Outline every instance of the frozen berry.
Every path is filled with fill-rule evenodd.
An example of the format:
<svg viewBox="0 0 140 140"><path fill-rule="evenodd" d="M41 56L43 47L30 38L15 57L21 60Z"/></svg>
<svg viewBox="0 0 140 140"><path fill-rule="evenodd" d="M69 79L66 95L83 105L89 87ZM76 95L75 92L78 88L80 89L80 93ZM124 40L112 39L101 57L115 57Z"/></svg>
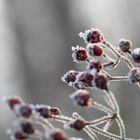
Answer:
<svg viewBox="0 0 140 140"><path fill-rule="evenodd" d="M70 127L75 129L79 131L83 129L86 125L86 121L84 119L80 118L76 118L73 122L70 123Z"/></svg>
<svg viewBox="0 0 140 140"><path fill-rule="evenodd" d="M90 107L92 104L92 98L88 91L86 90L77 90L77 91L70 95L70 97L73 101L74 103L82 107Z"/></svg>
<svg viewBox="0 0 140 140"><path fill-rule="evenodd" d="M54 115L61 115L61 113L60 109L56 107L52 107L50 110L51 114Z"/></svg>
<svg viewBox="0 0 140 140"><path fill-rule="evenodd" d="M140 48L137 48L133 50L132 53L132 58L135 63L140 63Z"/></svg>
<svg viewBox="0 0 140 140"><path fill-rule="evenodd" d="M134 68L130 70L128 74L129 80L131 83L140 83L140 68Z"/></svg>
<svg viewBox="0 0 140 140"><path fill-rule="evenodd" d="M108 79L106 75L102 73L100 73L96 75L95 80L95 86L100 89L104 89L107 90Z"/></svg>
<svg viewBox="0 0 140 140"><path fill-rule="evenodd" d="M65 74L64 75L61 79L63 79L61 80L67 83L74 82L75 82L76 78L76 76L78 73L78 72L74 70L71 70Z"/></svg>
<svg viewBox="0 0 140 140"><path fill-rule="evenodd" d="M83 38L85 41L85 42L90 43L94 43L103 42L104 41L104 37L101 31L98 29L91 28L91 30L86 30L85 33L81 33L83 32L79 33L79 36Z"/></svg>
<svg viewBox="0 0 140 140"><path fill-rule="evenodd" d="M132 42L128 40L124 39L120 39L119 42L119 49L123 52L129 52L130 53L131 52Z"/></svg>
<svg viewBox="0 0 140 140"><path fill-rule="evenodd" d="M102 46L98 44L88 44L87 47L88 51L91 56L102 56L104 52L104 50Z"/></svg>
<svg viewBox="0 0 140 140"><path fill-rule="evenodd" d="M88 72L83 72L79 74L78 73L77 78L81 85L81 87L91 87L93 84L94 77L92 73Z"/></svg>
<svg viewBox="0 0 140 140"><path fill-rule="evenodd" d="M73 50L72 56L74 61L76 62L80 62L88 60L88 54L86 49L82 47L76 46L77 47L72 47L72 52Z"/></svg>

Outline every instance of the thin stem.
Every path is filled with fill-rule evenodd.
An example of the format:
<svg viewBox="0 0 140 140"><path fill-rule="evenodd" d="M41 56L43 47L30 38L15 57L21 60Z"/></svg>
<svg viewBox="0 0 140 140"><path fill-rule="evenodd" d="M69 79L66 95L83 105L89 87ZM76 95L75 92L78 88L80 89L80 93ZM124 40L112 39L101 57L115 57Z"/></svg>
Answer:
<svg viewBox="0 0 140 140"><path fill-rule="evenodd" d="M115 56L117 56L117 57L122 59L126 62L127 66L131 69L134 67L130 60L128 59L116 49L113 45L106 41L102 42L109 48L111 49Z"/></svg>
<svg viewBox="0 0 140 140"><path fill-rule="evenodd" d="M115 98L111 91L107 90L105 90L106 96L108 100L108 101L110 104L110 105L115 112L118 112L119 111L119 107L118 106Z"/></svg>
<svg viewBox="0 0 140 140"><path fill-rule="evenodd" d="M100 135L101 135L113 140L122 140L122 138L120 136L113 134L109 132L107 132L95 126L91 126L89 127L93 129L92 130Z"/></svg>
<svg viewBox="0 0 140 140"><path fill-rule="evenodd" d="M122 137L123 138L127 137L125 135L125 126L119 114L118 114L116 118L116 120L118 124L120 130L120 134Z"/></svg>
<svg viewBox="0 0 140 140"><path fill-rule="evenodd" d="M99 119L93 120L95 121L90 121L86 123L88 125L92 125L96 124L100 122L103 122L107 120L113 119L113 115L111 116L105 116Z"/></svg>
<svg viewBox="0 0 140 140"><path fill-rule="evenodd" d="M66 116L62 115L61 116L57 115L56 117L56 115L52 115L51 118L52 118L59 121L64 122L69 122L73 119Z"/></svg>
<svg viewBox="0 0 140 140"><path fill-rule="evenodd" d="M93 106L92 107L104 112L108 114L113 113L113 111L101 104L99 104L99 103L94 101L93 104Z"/></svg>
<svg viewBox="0 0 140 140"><path fill-rule="evenodd" d="M85 131L92 140L99 140L95 133L87 126L83 129Z"/></svg>
<svg viewBox="0 0 140 140"><path fill-rule="evenodd" d="M113 93L112 92L108 90L109 91L106 91L107 94L105 95L109 95L106 97L108 97L110 102L111 102L115 109L116 113L116 117L118 125L120 130L120 134L123 140L124 138L125 140L126 135L125 134L125 127L123 122L120 116L119 106L118 105Z"/></svg>
<svg viewBox="0 0 140 140"><path fill-rule="evenodd" d="M104 131L106 131L110 128L113 123L113 121L115 120L111 119L110 120L109 119L103 128Z"/></svg>
<svg viewBox="0 0 140 140"><path fill-rule="evenodd" d="M129 80L128 76L110 76L109 79L111 81L128 81Z"/></svg>

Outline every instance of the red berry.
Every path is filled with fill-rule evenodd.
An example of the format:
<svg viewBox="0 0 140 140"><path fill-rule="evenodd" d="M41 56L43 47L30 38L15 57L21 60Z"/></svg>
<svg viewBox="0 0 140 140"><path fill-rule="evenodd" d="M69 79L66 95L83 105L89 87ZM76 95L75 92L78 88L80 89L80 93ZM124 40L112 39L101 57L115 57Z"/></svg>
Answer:
<svg viewBox="0 0 140 140"><path fill-rule="evenodd" d="M92 104L92 98L88 91L86 90L77 90L77 91L70 95L70 97L74 102L76 104L82 107L90 107Z"/></svg>
<svg viewBox="0 0 140 140"><path fill-rule="evenodd" d="M105 39L104 38L100 30L96 29L92 29L87 35L87 42L92 43L96 43L101 42Z"/></svg>
<svg viewBox="0 0 140 140"><path fill-rule="evenodd" d="M102 56L104 52L104 50L102 46L98 44L89 44L87 47L88 50L90 55L93 56Z"/></svg>
<svg viewBox="0 0 140 140"><path fill-rule="evenodd" d="M65 132L59 129L56 129L56 130L52 132L50 136L51 140L66 140L67 138L65 133L63 133Z"/></svg>
<svg viewBox="0 0 140 140"><path fill-rule="evenodd" d="M77 74L78 74L78 72L73 70L71 70L65 74L62 78L63 81L67 83L74 82L75 82Z"/></svg>
<svg viewBox="0 0 140 140"><path fill-rule="evenodd" d="M81 86L86 87L92 86L92 83L94 78L93 74L92 74L89 72L82 72L84 73L79 73L81 74L77 75L78 80L81 84Z"/></svg>
<svg viewBox="0 0 140 140"><path fill-rule="evenodd" d="M56 107L52 107L50 110L51 114L54 115L61 115L61 113L60 109Z"/></svg>
<svg viewBox="0 0 140 140"><path fill-rule="evenodd" d="M49 108L44 106L43 108L43 106L36 109L36 110L40 115L41 116L45 118L50 118L51 116L51 112Z"/></svg>
<svg viewBox="0 0 140 140"><path fill-rule="evenodd" d="M86 50L77 50L76 55L76 59L79 60L83 61L87 60L87 54Z"/></svg>
<svg viewBox="0 0 140 140"><path fill-rule="evenodd" d="M74 120L70 125L70 127L75 129L79 131L83 129L86 125L86 121L81 118L78 118Z"/></svg>
<svg viewBox="0 0 140 140"><path fill-rule="evenodd" d="M23 102L24 101L20 98L15 96L14 97L8 98L7 101L8 104L11 109L14 109L15 105L22 104Z"/></svg>
<svg viewBox="0 0 140 140"><path fill-rule="evenodd" d="M73 51L72 55L73 59L75 62L79 62L86 61L88 58L88 54L86 49L82 47L76 46L78 47L72 47L72 51Z"/></svg>
<svg viewBox="0 0 140 140"><path fill-rule="evenodd" d="M140 48L137 48L133 50L132 53L132 58L135 63L140 63Z"/></svg>
<svg viewBox="0 0 140 140"><path fill-rule="evenodd" d="M97 74L95 78L95 83L96 87L100 89L104 89L107 90L108 79L106 75L104 74Z"/></svg>
<svg viewBox="0 0 140 140"><path fill-rule="evenodd" d="M124 39L121 39L119 42L119 47L122 52L131 52L132 42L128 40Z"/></svg>

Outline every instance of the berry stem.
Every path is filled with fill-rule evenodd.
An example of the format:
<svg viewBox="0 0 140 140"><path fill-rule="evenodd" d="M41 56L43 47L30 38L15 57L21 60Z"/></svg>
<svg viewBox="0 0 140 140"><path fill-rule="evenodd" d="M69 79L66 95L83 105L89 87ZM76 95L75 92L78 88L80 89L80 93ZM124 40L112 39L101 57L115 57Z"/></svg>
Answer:
<svg viewBox="0 0 140 140"><path fill-rule="evenodd" d="M85 124L90 125L95 125L99 123L100 122L105 122L107 119L107 121L114 118L112 117L114 116L112 116L108 115L110 116L105 116L99 119L97 119L93 121L88 122Z"/></svg>
<svg viewBox="0 0 140 140"><path fill-rule="evenodd" d="M128 76L110 76L109 79L111 81L128 81L129 80Z"/></svg>
<svg viewBox="0 0 140 140"><path fill-rule="evenodd" d="M112 50L112 51L115 55L115 56L124 60L130 69L134 67L130 60L125 57L125 56L120 53L120 51L119 51L110 43L106 41L102 42L110 49Z"/></svg>
<svg viewBox="0 0 140 140"><path fill-rule="evenodd" d="M89 136L92 140L99 140L95 133L87 126L86 125L84 129L83 129Z"/></svg>
<svg viewBox="0 0 140 140"><path fill-rule="evenodd" d="M99 103L94 101L92 107L104 112L108 114L114 113L111 111L113 110L111 110L103 105Z"/></svg>

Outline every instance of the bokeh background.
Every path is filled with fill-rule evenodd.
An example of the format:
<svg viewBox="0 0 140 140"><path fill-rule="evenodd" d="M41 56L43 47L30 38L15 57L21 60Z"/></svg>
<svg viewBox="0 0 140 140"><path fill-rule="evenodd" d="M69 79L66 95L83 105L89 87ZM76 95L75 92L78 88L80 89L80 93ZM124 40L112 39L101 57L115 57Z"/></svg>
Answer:
<svg viewBox="0 0 140 140"><path fill-rule="evenodd" d="M89 119L94 119L102 115L95 110L87 109L82 109L78 107L74 107L68 96L74 91L72 88L61 82L60 78L65 72L71 69L79 69L80 67L72 62L71 53L71 46L79 44L84 45L84 41L77 36L79 32L92 27L98 27L103 31L107 39L115 45L117 45L120 38L126 38L133 41L133 48L140 46L140 0L83 0L0 0L0 100L4 96L16 95L20 96L29 103L33 103L37 104L42 103L60 107L63 111L64 114L71 116L72 112L76 111L86 118ZM115 95L119 103L121 110L121 114L126 126L128 137L140 138L140 92L135 85L125 82L112 82L110 85L111 90L115 92ZM0 140L7 140L9 139L5 132L7 128L11 125L14 119L14 115L9 110L5 104L0 101ZM126 75L128 70L122 62L116 71L111 71L112 74L117 75ZM93 91L93 98L102 101L102 93ZM77 136L82 135L78 132L73 131L69 132ZM85 139L88 139L86 135L82 134ZM119 131L114 128L114 132Z"/></svg>

